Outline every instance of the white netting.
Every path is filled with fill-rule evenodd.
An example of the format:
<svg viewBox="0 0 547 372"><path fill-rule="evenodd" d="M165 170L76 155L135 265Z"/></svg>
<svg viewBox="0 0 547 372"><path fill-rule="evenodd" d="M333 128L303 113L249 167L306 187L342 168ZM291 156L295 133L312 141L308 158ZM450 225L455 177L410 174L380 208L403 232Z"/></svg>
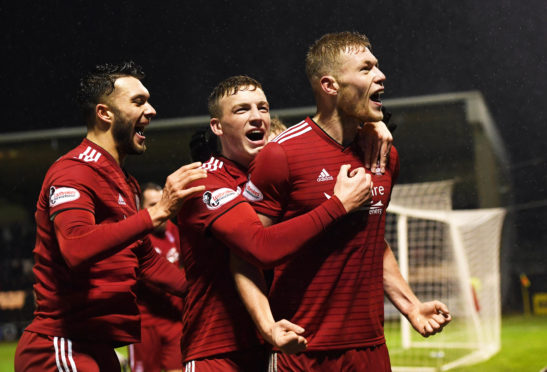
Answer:
<svg viewBox="0 0 547 372"><path fill-rule="evenodd" d="M386 238L398 259L401 271L421 301L437 299L447 304L454 320L441 334L425 339L411 329L407 321L401 319L396 309L386 299L385 308L385 329L394 371L413 370L446 370L463 364L476 362L487 358L499 350L500 340L501 312L499 266L499 250L502 224L505 213L504 209L488 209L464 211L451 211L451 198L452 182L436 182L432 183L407 185L395 187L386 222Z"/></svg>

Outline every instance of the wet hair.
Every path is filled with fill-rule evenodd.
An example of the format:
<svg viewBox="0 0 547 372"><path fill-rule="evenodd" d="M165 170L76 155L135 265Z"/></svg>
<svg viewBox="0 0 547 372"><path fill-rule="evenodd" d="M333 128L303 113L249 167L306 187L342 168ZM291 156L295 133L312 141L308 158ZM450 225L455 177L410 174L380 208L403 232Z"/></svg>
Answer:
<svg viewBox="0 0 547 372"><path fill-rule="evenodd" d="M218 142L217 137L212 131L209 127L204 127L196 130L192 135L189 145L191 157L192 161L196 161L205 162L212 156L219 154Z"/></svg>
<svg viewBox="0 0 547 372"><path fill-rule="evenodd" d="M362 48L366 48L373 49L369 40L364 34L354 32L341 32L326 34L312 44L307 53L305 63L306 74L311 84L323 76L331 74L336 71L338 59L341 53L347 50L358 50Z"/></svg>
<svg viewBox="0 0 547 372"><path fill-rule="evenodd" d="M219 104L221 98L227 96L236 94L240 90L244 90L248 89L251 90L262 89L262 85L257 80L245 75L240 75L236 76L233 76L226 79L219 83L213 90L209 96L208 101L208 110L211 118L221 118L222 114L221 108Z"/></svg>
<svg viewBox="0 0 547 372"><path fill-rule="evenodd" d="M79 87L77 93L77 101L80 106L83 117L88 127L93 124L95 116L95 108L97 104L102 102L103 97L110 95L114 90L114 85L117 78L130 76L142 80L145 76L141 67L132 61L117 64L113 64L107 63L97 66L80 79Z"/></svg>

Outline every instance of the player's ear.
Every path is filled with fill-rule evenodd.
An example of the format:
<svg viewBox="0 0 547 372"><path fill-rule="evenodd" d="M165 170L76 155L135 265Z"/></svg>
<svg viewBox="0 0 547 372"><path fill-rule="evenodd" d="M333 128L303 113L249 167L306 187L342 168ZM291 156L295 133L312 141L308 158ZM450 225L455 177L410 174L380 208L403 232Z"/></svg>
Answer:
<svg viewBox="0 0 547 372"><path fill-rule="evenodd" d="M328 75L320 77L320 84L321 88L326 94L331 95L337 95L338 89L339 89L339 85L335 77Z"/></svg>
<svg viewBox="0 0 547 372"><path fill-rule="evenodd" d="M97 104L95 108L96 114L97 117L103 122L104 122L112 124L114 115L113 113L106 104Z"/></svg>
<svg viewBox="0 0 547 372"><path fill-rule="evenodd" d="M221 121L220 120L219 118L211 118L210 121L210 127L212 131L215 135L220 136L223 134Z"/></svg>

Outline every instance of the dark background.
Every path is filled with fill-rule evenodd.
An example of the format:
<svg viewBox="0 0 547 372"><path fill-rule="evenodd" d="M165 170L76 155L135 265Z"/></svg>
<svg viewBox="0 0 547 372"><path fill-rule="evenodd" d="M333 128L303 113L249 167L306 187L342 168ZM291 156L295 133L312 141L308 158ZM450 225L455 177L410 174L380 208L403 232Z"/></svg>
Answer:
<svg viewBox="0 0 547 372"><path fill-rule="evenodd" d="M82 125L73 97L81 72L98 63L133 59L143 66L148 75L145 83L152 95L152 102L161 118L206 114L206 97L214 85L232 74L247 74L261 80L273 109L313 105L313 99L304 74L304 58L308 45L325 33L348 30L364 32L371 40L374 53L387 77L385 97L390 98L474 90L482 92L509 152L514 196L504 204L509 208L517 232L515 246L507 253L515 266L514 272L545 273L547 236L547 158L545 154L547 110L546 105L547 4L546 0L516 1L499 0L429 1L413 2L391 1L233 1L174 2L128 1L113 2L77 1L12 2L0 6L2 48L1 91L2 123L0 133ZM519 298L507 300L516 307Z"/></svg>

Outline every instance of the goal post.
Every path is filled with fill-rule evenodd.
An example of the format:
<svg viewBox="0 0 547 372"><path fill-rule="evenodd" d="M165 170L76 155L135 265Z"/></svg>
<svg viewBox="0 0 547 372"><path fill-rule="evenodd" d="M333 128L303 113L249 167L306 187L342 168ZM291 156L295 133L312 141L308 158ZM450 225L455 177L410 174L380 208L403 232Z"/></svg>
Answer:
<svg viewBox="0 0 547 372"><path fill-rule="evenodd" d="M501 234L505 210L500 208L469 210L452 210L450 201L453 182L449 181L402 185L394 188L386 222L386 238L396 255L403 275L421 301L441 300L449 307L453 320L440 334L427 338L421 337L387 300L385 304L385 329L394 371L428 371L447 370L462 365L475 363L490 357L498 351L500 346L501 311L499 257Z"/></svg>

